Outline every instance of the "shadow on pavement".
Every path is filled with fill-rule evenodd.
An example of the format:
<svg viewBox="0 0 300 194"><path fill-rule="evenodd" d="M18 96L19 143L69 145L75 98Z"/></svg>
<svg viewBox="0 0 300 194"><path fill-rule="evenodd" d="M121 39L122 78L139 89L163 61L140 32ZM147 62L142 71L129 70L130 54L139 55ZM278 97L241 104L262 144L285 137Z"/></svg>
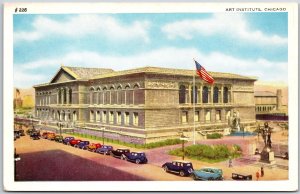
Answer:
<svg viewBox="0 0 300 194"><path fill-rule="evenodd" d="M69 153L61 150L49 150L51 151L34 152L30 153L20 154L21 160L17 162L16 171L16 181L145 181L146 179L142 177L107 166L92 161Z"/></svg>

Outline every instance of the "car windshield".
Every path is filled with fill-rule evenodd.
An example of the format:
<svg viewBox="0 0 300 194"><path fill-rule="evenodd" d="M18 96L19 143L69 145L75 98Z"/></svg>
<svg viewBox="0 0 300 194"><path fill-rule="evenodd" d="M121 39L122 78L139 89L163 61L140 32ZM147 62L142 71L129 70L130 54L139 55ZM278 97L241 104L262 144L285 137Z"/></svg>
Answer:
<svg viewBox="0 0 300 194"><path fill-rule="evenodd" d="M188 167L192 166L191 163L186 163L185 166L189 166Z"/></svg>

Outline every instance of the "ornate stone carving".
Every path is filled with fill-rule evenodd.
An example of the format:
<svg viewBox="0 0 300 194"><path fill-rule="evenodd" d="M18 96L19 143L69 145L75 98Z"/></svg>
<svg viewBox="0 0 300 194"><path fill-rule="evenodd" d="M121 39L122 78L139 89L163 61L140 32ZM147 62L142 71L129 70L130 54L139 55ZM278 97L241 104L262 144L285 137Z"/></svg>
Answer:
<svg viewBox="0 0 300 194"><path fill-rule="evenodd" d="M177 88L177 84L170 82L161 82L157 81L155 82L146 82L146 88L159 89L175 89Z"/></svg>

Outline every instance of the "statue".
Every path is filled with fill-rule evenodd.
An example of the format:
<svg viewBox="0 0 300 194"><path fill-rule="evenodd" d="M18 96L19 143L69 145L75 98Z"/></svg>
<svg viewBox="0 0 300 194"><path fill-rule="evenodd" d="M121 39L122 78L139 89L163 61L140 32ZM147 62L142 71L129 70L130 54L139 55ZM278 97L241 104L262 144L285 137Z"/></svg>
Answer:
<svg viewBox="0 0 300 194"><path fill-rule="evenodd" d="M269 127L268 122L265 122L263 128L261 129L260 130L265 145L261 153L260 152L261 157L260 161L265 163L274 164L275 164L274 156L274 152L271 150L272 146L271 136L272 130L272 129L273 128Z"/></svg>
<svg viewBox="0 0 300 194"><path fill-rule="evenodd" d="M264 128L262 130L262 137L264 141L265 146L269 147L270 148L272 147L271 143L272 145L271 136L272 128L268 126L268 122L265 122L264 124Z"/></svg>
<svg viewBox="0 0 300 194"><path fill-rule="evenodd" d="M240 120L238 112L234 112L233 115L233 117L231 119L231 128L237 131L240 131Z"/></svg>

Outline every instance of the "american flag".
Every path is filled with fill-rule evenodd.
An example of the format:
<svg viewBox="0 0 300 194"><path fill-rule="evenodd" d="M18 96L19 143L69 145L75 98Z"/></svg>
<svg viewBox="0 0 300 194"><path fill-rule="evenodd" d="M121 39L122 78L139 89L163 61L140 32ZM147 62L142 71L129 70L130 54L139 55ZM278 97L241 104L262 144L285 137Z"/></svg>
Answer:
<svg viewBox="0 0 300 194"><path fill-rule="evenodd" d="M214 82L214 80L212 76L205 70L203 66L202 66L195 60L196 67L196 71L200 78L201 78L205 81L210 84L213 84Z"/></svg>

